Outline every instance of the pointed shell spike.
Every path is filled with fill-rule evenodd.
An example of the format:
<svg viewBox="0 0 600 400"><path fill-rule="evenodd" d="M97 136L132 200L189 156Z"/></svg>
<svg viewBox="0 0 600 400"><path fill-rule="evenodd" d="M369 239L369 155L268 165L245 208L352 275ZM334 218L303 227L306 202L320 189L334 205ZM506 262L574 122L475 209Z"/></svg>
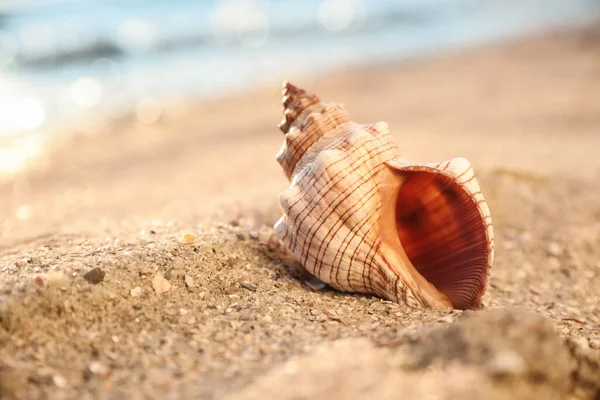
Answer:
<svg viewBox="0 0 600 400"><path fill-rule="evenodd" d="M275 226L276 233L307 270L326 283L341 291L368 293L415 307L474 309L481 307L493 259L493 232L490 214L469 162L462 158L431 164L416 164L401 156L385 122L368 125L360 125L350 120L346 112L337 104L324 104L315 96L285 81L283 88L284 121L279 125L286 137L277 157L292 185L279 195L283 215Z"/></svg>
<svg viewBox="0 0 600 400"><path fill-rule="evenodd" d="M283 95L284 117L279 126L280 130L285 134L285 141L276 158L284 170L289 179L294 170L306 151L325 133L330 131L349 122L347 114L339 105L328 105L321 103L317 96L308 94L303 89L299 89L287 81L283 83Z"/></svg>

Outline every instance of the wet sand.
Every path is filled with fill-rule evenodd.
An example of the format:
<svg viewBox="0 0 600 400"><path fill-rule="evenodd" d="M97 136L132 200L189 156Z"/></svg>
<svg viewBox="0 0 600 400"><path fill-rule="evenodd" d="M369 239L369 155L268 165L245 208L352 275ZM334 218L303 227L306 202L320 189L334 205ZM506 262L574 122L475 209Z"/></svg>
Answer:
<svg viewBox="0 0 600 400"><path fill-rule="evenodd" d="M146 126L129 117L90 126L56 144L43 159L0 189L0 397L15 398L304 398L361 398L365 396L421 398L565 398L596 399L600 394L600 167L597 155L600 145L600 31L597 26L577 31L555 33L408 63L363 67L295 83L317 93L324 101L344 102L354 120L361 122L387 121L404 155L416 161L436 161L461 155L471 161L493 216L496 238L496 259L483 311L450 313L411 309L376 298L317 288L271 233L279 212L277 197L288 184L274 157L283 139L276 126L281 118L280 82L238 97L174 105L160 122ZM178 242L183 233L194 233L194 243Z"/></svg>

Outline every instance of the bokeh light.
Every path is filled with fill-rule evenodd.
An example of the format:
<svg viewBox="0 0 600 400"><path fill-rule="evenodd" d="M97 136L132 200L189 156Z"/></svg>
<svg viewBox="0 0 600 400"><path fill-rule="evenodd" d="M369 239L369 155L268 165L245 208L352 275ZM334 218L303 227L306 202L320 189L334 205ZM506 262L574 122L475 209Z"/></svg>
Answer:
<svg viewBox="0 0 600 400"><path fill-rule="evenodd" d="M92 78L78 78L70 87L70 91L71 99L76 106L83 108L91 108L97 105L102 95L102 88L99 82Z"/></svg>
<svg viewBox="0 0 600 400"><path fill-rule="evenodd" d="M220 40L231 40L236 38L249 45L259 45L264 43L269 35L269 25L267 17L262 10L261 4L253 0L223 0L217 7L210 17L211 28L216 38Z"/></svg>
<svg viewBox="0 0 600 400"><path fill-rule="evenodd" d="M125 51L133 53L143 53L151 50L157 43L157 33L153 24L146 20L133 18L126 21L118 27L118 43Z"/></svg>
<svg viewBox="0 0 600 400"><path fill-rule="evenodd" d="M34 98L26 98L15 101L13 111L14 125L16 130L32 130L40 127L45 122L46 116L45 110L39 101Z"/></svg>
<svg viewBox="0 0 600 400"><path fill-rule="evenodd" d="M15 81L2 80L0 77L0 111L0 136L14 133L20 131L29 131L40 127L46 120L46 111L40 100L32 97L22 95L23 84Z"/></svg>
<svg viewBox="0 0 600 400"><path fill-rule="evenodd" d="M320 23L328 30L333 31L342 31L351 27L356 20L362 7L361 2L356 0L323 0L319 7L318 14Z"/></svg>

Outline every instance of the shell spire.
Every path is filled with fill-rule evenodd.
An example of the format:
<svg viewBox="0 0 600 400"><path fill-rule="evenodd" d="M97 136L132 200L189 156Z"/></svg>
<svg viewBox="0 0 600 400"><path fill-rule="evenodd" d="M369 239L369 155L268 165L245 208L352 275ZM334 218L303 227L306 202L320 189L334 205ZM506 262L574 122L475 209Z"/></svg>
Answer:
<svg viewBox="0 0 600 400"><path fill-rule="evenodd" d="M368 125L356 124L339 105L321 103L318 98L286 82L283 90L284 119L280 126L285 135L285 141L277 157L292 185L279 195L283 215L275 226L276 233L307 270L331 286L342 291L368 293L416 307L472 309L481 307L493 259L493 232L490 214L469 162L462 157L438 163L416 164L401 156L385 122Z"/></svg>
<svg viewBox="0 0 600 400"><path fill-rule="evenodd" d="M276 158L284 170L288 178L290 178L297 164L307 150L324 134L339 126L349 122L348 114L337 104L330 105L321 103L317 96L308 94L305 90L301 89L286 81L283 85L283 98L284 116L279 126L280 130L285 134L285 141Z"/></svg>

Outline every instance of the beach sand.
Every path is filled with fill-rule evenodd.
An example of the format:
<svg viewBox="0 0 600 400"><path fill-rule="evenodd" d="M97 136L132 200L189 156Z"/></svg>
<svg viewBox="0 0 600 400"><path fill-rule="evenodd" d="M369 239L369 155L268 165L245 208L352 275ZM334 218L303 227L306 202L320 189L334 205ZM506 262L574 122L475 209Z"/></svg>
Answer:
<svg viewBox="0 0 600 400"><path fill-rule="evenodd" d="M272 226L279 216L278 194L289 185L274 158L284 138L276 127L282 112L279 82L233 98L171 104L160 122L147 126L128 116L70 131L47 154L0 189L0 397L69 399L206 398L416 398L421 399L600 398L600 29L596 26L574 31L560 32L403 63L348 69L295 84L317 93L326 102L344 102L353 119L363 123L387 120L403 154L418 163L462 156L471 161L492 213L496 238L496 257L483 311L445 312L412 309L373 297L343 293L318 287L273 236ZM178 241L186 232L196 236L191 244Z"/></svg>

